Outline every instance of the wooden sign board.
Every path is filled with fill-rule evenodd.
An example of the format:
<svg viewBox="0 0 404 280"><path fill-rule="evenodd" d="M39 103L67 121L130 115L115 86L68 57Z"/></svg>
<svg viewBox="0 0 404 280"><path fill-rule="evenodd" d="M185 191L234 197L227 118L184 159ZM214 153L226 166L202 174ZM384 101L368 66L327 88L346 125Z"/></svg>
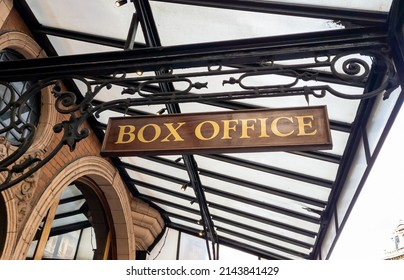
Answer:
<svg viewBox="0 0 404 280"><path fill-rule="evenodd" d="M114 157L118 156L191 154L243 152L273 151L331 149L332 143L326 106L317 106L315 107L283 108L279 109L263 109L243 111L229 111L210 113L178 114L110 118L100 155Z"/></svg>

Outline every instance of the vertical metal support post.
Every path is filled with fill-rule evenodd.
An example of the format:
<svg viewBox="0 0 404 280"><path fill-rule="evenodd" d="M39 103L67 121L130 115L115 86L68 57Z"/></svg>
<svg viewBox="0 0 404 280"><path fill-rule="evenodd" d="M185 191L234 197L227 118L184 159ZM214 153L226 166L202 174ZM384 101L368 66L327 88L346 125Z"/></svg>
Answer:
<svg viewBox="0 0 404 280"><path fill-rule="evenodd" d="M139 20L136 13L135 12L132 16L131 22L129 30L125 44L124 49L126 50L133 49L134 47L135 39L138 28Z"/></svg>
<svg viewBox="0 0 404 280"><path fill-rule="evenodd" d="M203 225L205 233L205 237L207 240L207 247L210 260L212 258L208 241L212 242L213 259L217 259L217 256L215 248L217 243L217 236L208 207L200 178L198 172L196 161L192 155L183 155L183 159L193 188L200 208L200 212L203 220ZM160 47L161 43L151 10L150 4L148 0L140 0L138 1L134 1L135 8L145 37L146 44L151 47ZM166 107L169 114L182 112L178 104L167 104ZM161 83L160 86L161 92L169 92L173 90L173 85L170 83ZM157 76L163 74L164 69L155 72Z"/></svg>

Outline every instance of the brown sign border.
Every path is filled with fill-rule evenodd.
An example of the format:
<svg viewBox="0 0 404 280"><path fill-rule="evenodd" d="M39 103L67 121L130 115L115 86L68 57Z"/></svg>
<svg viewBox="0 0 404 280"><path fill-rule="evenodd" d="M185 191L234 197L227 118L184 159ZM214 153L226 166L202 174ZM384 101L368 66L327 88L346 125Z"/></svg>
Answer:
<svg viewBox="0 0 404 280"><path fill-rule="evenodd" d="M327 109L326 105L305 107L266 109L242 110L185 114L157 115L122 117L114 117L109 119L104 139L101 150L101 155L106 157L129 156L158 155L199 154L217 153L279 151L323 150L332 148L332 142ZM113 143L117 138L118 133L112 128L120 124L131 122L137 125L143 122L144 125L157 123L162 126L166 123L176 123L183 122L187 123L181 127L177 125L172 125L171 130L178 129L178 133L183 130L189 131L188 123L202 122L212 120L212 124L216 120L226 119L226 121L231 119L252 118L261 118L265 116L279 116L285 119L287 115L292 115L297 113L301 114L299 116L312 114L316 116L315 121L317 132L315 136L293 137L292 135L280 143L272 141L276 136L269 137L267 142L257 138L256 140L248 139L245 141L217 141L211 140L210 143L204 142L203 144L212 144L219 142L213 146L205 147L200 145L203 141L193 138L183 147L185 140L181 142L168 141L164 142L158 141L154 141L157 143L141 143L142 148L132 144L117 144ZM235 133L232 129L229 133L233 133L233 138ZM248 130L249 136L253 130ZM187 137L191 134L186 132ZM172 134L170 140L174 139ZM208 127L209 123L204 126Z"/></svg>

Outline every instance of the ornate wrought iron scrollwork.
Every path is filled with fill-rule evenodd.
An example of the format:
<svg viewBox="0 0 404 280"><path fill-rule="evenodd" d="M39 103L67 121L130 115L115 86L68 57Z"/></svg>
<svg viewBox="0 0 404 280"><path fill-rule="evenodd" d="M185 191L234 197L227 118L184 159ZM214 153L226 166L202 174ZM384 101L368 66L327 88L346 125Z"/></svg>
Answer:
<svg viewBox="0 0 404 280"><path fill-rule="evenodd" d="M93 77L89 78L78 76L50 77L35 84L16 101L13 95L6 107L1 109L0 114L10 113L10 123L7 127L0 129L0 135L8 130L15 129L26 132L24 137L20 139L21 144L15 149L11 149L6 140L0 137L0 178L3 178L0 187L1 191L27 178L43 166L58 153L65 144L73 151L77 143L88 136L90 131L82 125L92 116L99 117L102 112L115 108L127 108L142 105L165 104L242 99L251 98L293 96L302 96L309 102L309 96L321 98L328 94L347 99L361 99L370 98L383 93L387 98L391 91L398 86L394 68L385 51L379 52L360 55L356 53L344 53L332 57L329 55L314 57L312 62L300 61L282 65L271 60L267 60L257 65L239 66L226 66L218 64L213 66L207 66L206 70L201 70L176 73L173 68L166 71L161 71L162 75L152 76L130 76L125 73L117 74L105 77ZM33 155L25 156L34 140L36 129L33 125L24 123L20 121L21 106L29 96L40 93L43 88L51 86L55 100L55 106L58 113L69 116L67 119L55 125L53 129L55 133L63 133L60 141L53 150L46 154L39 156ZM385 79L377 89L359 94L353 94L345 93L338 89L338 84L360 86L364 87L368 79L372 67L373 59L385 67ZM110 90L115 86L120 86L120 93L132 97L115 99L95 106L92 102L102 90ZM71 79L83 85L82 97L78 102L77 93L63 89L60 80ZM173 85L171 90L160 90L158 86L169 83ZM270 82L259 84L255 84L248 79L270 80ZM287 77L287 82L280 82L272 77ZM320 83L323 76L327 76L327 82ZM2 82L1 86L10 87L7 83Z"/></svg>

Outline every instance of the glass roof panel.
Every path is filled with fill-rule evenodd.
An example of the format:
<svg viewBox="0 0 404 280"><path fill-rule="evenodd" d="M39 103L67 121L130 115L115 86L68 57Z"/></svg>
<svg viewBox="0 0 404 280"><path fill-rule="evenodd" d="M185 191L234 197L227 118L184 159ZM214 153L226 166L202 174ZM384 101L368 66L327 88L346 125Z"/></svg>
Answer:
<svg viewBox="0 0 404 280"><path fill-rule="evenodd" d="M184 103L186 104L181 104L181 112L184 113L190 113L205 112L209 112L226 111L231 109L229 109L217 106L213 106L208 104L194 103Z"/></svg>
<svg viewBox="0 0 404 280"><path fill-rule="evenodd" d="M236 158L241 160L245 160L253 162L257 164L261 164L265 166L271 166L283 169L286 169L292 172L296 172L328 180L334 180L338 169L338 164L329 162L320 161L315 159L307 158L290 153L280 152L263 152L259 153L240 153L228 154L228 156Z"/></svg>
<svg viewBox="0 0 404 280"><path fill-rule="evenodd" d="M385 11L385 12L389 11L392 1L393 0L357 0L353 1L349 0L282 0L278 1L270 0L263 0L269 2L278 2L291 3L300 4L315 5L333 7L349 9L359 9L364 10L381 11Z"/></svg>
<svg viewBox="0 0 404 280"><path fill-rule="evenodd" d="M211 207L210 210L213 216L214 220L218 217L226 216L229 220L236 221L241 224L248 225L262 229L264 231L270 232L274 234L285 236L287 238L298 240L305 243L313 244L316 239L309 234L303 234L303 229L300 229L301 231L294 225L288 225L284 224L284 227L274 226L272 218L270 221L262 221L254 219L249 219L241 215L229 212L230 211L224 211Z"/></svg>
<svg viewBox="0 0 404 280"><path fill-rule="evenodd" d="M326 151L336 155L342 155L344 152L347 145L348 140L349 136L349 133L341 132L342 131L331 130L331 134L333 143L333 146L331 150L328 150Z"/></svg>
<svg viewBox="0 0 404 280"><path fill-rule="evenodd" d="M353 100L349 100L335 97L331 95L327 95L323 98L310 98L310 106L327 105L328 115L330 120L339 121L341 122L352 123L354 119L357 107L359 105L359 101ZM240 103L245 103L251 105L272 108L302 107L308 106L306 99L302 96L295 97L276 97L248 99L243 99Z"/></svg>
<svg viewBox="0 0 404 280"><path fill-rule="evenodd" d="M79 210L83 205L85 202L85 200L84 199L80 199L72 202L60 204L57 209L56 214L68 213L70 212Z"/></svg>
<svg viewBox="0 0 404 280"><path fill-rule="evenodd" d="M130 178L126 183L129 188L135 188L141 198L152 202L163 209L162 214L168 216L168 225L184 227L194 231L203 228L198 224L200 207L195 198L197 192L191 187L181 191L182 184L196 178L201 180L201 190L206 196L207 207L220 238L228 238L231 244L239 242L244 246L271 253L282 258L307 258L312 249L307 244L315 246L322 218L325 224L335 208L332 187L341 188L339 182L347 179L338 175L345 158L350 158L345 153L356 147L347 147L348 141L360 102L336 97L329 90L323 98L314 97L321 89L308 93L301 89L328 86L347 95L362 95L365 81L361 79L346 79L334 73L329 64L339 51L335 50L318 53L309 49L313 41L301 39L308 44L306 52L296 54L290 50L274 57L255 58L251 64L192 67L193 63L185 58L184 65L190 64L189 68L170 70L166 76L176 91L190 95L197 94L208 96L221 93L238 93L248 91L241 85L248 85L251 93L258 87L276 88L282 95L286 87L294 96L258 98L252 94L241 100L230 94L231 101L220 99L201 99L191 103L174 104L168 112L187 113L220 111L236 109L302 107L326 104L332 128L333 148L325 151L276 152L194 155L183 163L181 156L123 157L117 161ZM263 11L256 12L236 10L231 0L217 4L230 9L202 7L205 1L183 1L179 4L156 1L141 1L142 5L151 5L151 15L147 9L135 11L133 3L117 8L113 0L104 1L56 0L51 1L27 0L29 6L42 27L50 27L31 31L37 35L46 37L60 56L122 50L122 48L106 47L107 42L125 42L134 12L140 14L139 19L145 21L154 18L157 30L142 22L144 30L139 26L135 41L144 42L143 31L149 32L151 37L160 38L163 46L162 51L177 49L170 46L186 44L202 43L275 36L282 43L290 45L289 40L309 32L324 31L319 38L336 43L341 33L353 47L358 41L350 37L345 37L349 26L336 18L354 9L357 16L352 23L359 31L361 22L365 22L369 29L384 26L383 15L374 21L367 14L382 15L389 10L392 0L319 0L241 1L245 9L252 3L262 5L270 3L283 6L282 11ZM128 108L117 107L104 111L97 120L105 125L112 116L155 114L167 105L141 105ZM122 96L123 82L118 80L110 90L102 90L94 99L94 106L102 106L104 102L128 98L140 98L139 94ZM124 87L135 86L153 76L141 88L145 93L160 92L157 70L138 76L134 74ZM285 2L294 8L298 5L308 7L321 6L320 11L327 11L326 15L316 12L304 14L300 17L280 15L295 12L285 9ZM81 214L56 220L59 225L85 221L85 216ZM61 205L58 214L81 208L82 201ZM265 71L241 80L243 74L257 71ZM327 16L334 19L309 19L310 15ZM81 34L75 40L63 38L68 34ZM257 47L253 42L259 40L249 40L244 47ZM85 35L90 35L90 41L99 43L85 43ZM53 34L45 30L58 30L62 33ZM195 159L196 167L191 164L190 158ZM371 65L370 57L362 58ZM330 211L324 216L320 216L323 210ZM83 85L77 85L84 95ZM358 183L355 179L352 193ZM296 72L281 71L289 68ZM361 10L372 11L376 13L365 13ZM188 46L181 46L186 53ZM183 5L191 2L198 5ZM365 128L372 128L371 122ZM114 39L103 41L95 39ZM181 75L189 80L180 79Z"/></svg>
<svg viewBox="0 0 404 280"><path fill-rule="evenodd" d="M224 245L222 245L220 246L219 255L219 260L256 260L257 258L257 256L240 251Z"/></svg>
<svg viewBox="0 0 404 280"><path fill-rule="evenodd" d="M265 209L248 204L225 198L221 198L217 196L214 196L210 194L206 194L207 200L210 201L217 201L222 204L234 209L242 209L246 212L253 213L258 216L265 217L270 217L274 220L286 224L290 224L303 229L314 231L318 230L318 224L313 223L309 221L305 221L301 219L293 217L289 215L284 214L266 210ZM216 199L220 198L220 202Z"/></svg>
<svg viewBox="0 0 404 280"><path fill-rule="evenodd" d="M318 218L318 214L309 211L306 209L314 209L321 212L323 209L319 206L314 206L309 203L301 202L283 198L244 188L235 186L231 189L228 184L222 182L221 186L210 188L206 188L206 193L210 193L214 194L210 198L209 203L215 203L220 205L224 204L230 207L227 203L226 199L231 199L242 202L254 205L261 208L266 209L276 208L294 212L299 215L310 216L314 218Z"/></svg>
<svg viewBox="0 0 404 280"><path fill-rule="evenodd" d="M146 169L151 171L154 172L169 175L167 176L172 176L178 179L178 181L184 180L187 181L189 180L188 174L187 174L186 170L181 170L181 169L162 164L146 159L148 158L134 157L123 157L125 158L121 158L123 162L126 162L133 165L141 167L142 169ZM142 171L137 171L138 173L142 173Z"/></svg>
<svg viewBox="0 0 404 280"><path fill-rule="evenodd" d="M144 195L150 196L155 198L159 198L169 202L178 205L184 205L191 208L195 210L198 210L199 208L196 202L191 204L191 201L179 197L174 194L173 195L163 194L160 192L152 190L148 188L140 187L142 186L137 186L138 190Z"/></svg>
<svg viewBox="0 0 404 280"><path fill-rule="evenodd" d="M175 218L171 218L172 222L180 224L183 224L192 229L202 231L203 229L203 227L202 226L195 223L187 222L189 221L184 221L180 219Z"/></svg>
<svg viewBox="0 0 404 280"><path fill-rule="evenodd" d="M216 224L214 225L218 227L218 232L221 232L221 229L231 230L232 231L237 232L243 235L247 235L253 238L260 240L265 240L265 241L270 243L275 244L278 246L295 251L306 254L310 254L310 249L294 244L293 243L289 241L287 242L274 238L268 236L263 234L256 233L252 231L248 231L241 228L237 226L224 224L219 222L214 223Z"/></svg>
<svg viewBox="0 0 404 280"><path fill-rule="evenodd" d="M198 215L190 212L191 211L186 211L182 209L177 208L167 205L162 204L157 202L156 205L165 210L168 214L168 215L188 217L190 219L194 219L195 223L199 223L197 222L201 220L201 218L199 214ZM184 206L189 206L187 205L181 205Z"/></svg>
<svg viewBox="0 0 404 280"><path fill-rule="evenodd" d="M112 37L110 38L126 39L130 24L133 12L131 5L125 5L121 7L116 7L114 1L110 1L88 0L84 1L78 0L54 0L50 1L36 0L26 0L40 24L51 27L91 34ZM103 20L94 20L93 13L96 13L97 17Z"/></svg>
<svg viewBox="0 0 404 280"><path fill-rule="evenodd" d="M329 194L330 190L324 187L276 175L262 172L250 169L247 170L240 166L225 164L202 157L196 156L199 168L202 169L211 171L220 174L227 175L229 179L236 178L243 181L276 189L309 197L326 201ZM205 172L202 170L199 172L206 182L206 186L219 184L221 183L212 181L209 172Z"/></svg>
<svg viewBox="0 0 404 280"><path fill-rule="evenodd" d="M80 54L100 53L101 52L114 51L118 50L118 49L97 44L90 43L58 37L52 36L48 36L49 39L59 56L65 55Z"/></svg>
<svg viewBox="0 0 404 280"><path fill-rule="evenodd" d="M251 248L254 249L254 248L263 250L269 253L270 254L275 254L279 256L283 256L283 258L288 259L304 259L303 256L297 256L294 254L288 253L271 248L270 245L266 246L263 244L254 243L253 241L246 240L245 238L241 238L227 233L221 232L220 231L219 235L230 239L236 241L234 242L239 242L246 245ZM248 238L248 236L245 237Z"/></svg>
<svg viewBox="0 0 404 280"><path fill-rule="evenodd" d="M136 189L140 190L141 186L143 190L148 190L156 192L160 192L160 196L170 195L176 195L180 197L179 195L188 195L191 200L194 196L192 191L190 188L185 191L181 190L182 185L174 183L155 177L148 175L143 174L139 172L134 172L130 170L128 172L134 180L138 180L139 182L135 184ZM160 189L153 188L153 186L158 187ZM142 194L147 194L146 192ZM147 185L143 184L146 183Z"/></svg>
<svg viewBox="0 0 404 280"><path fill-rule="evenodd" d="M83 214L77 214L79 215L70 216L62 218L56 219L54 221L52 225L52 228L54 228L62 226L71 225L82 222L88 221L87 217Z"/></svg>
<svg viewBox="0 0 404 280"><path fill-rule="evenodd" d="M76 197L82 195L81 191L74 185L71 185L67 187L63 190L61 197L61 200L72 197Z"/></svg>
<svg viewBox="0 0 404 280"><path fill-rule="evenodd" d="M153 2L152 0L151 5L162 43L164 46L173 45L197 43L269 36L317 31L330 29L337 27L328 20L304 18L250 12L183 5L171 3Z"/></svg>

